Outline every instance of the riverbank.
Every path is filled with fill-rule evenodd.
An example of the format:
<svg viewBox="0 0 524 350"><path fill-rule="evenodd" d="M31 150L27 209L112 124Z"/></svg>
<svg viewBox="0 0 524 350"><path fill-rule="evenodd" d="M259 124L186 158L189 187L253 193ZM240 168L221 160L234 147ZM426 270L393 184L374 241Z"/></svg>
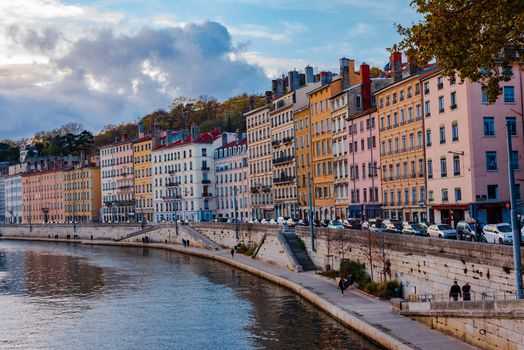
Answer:
<svg viewBox="0 0 524 350"><path fill-rule="evenodd" d="M388 303L365 296L356 291L348 291L343 297L333 283L317 276L313 272L303 273L296 273L239 255L231 258L229 251L211 251L195 248L187 248L182 246L153 243L149 244L133 243L124 243L108 241L90 241L45 239L39 238L38 241L77 243L89 245L98 245L144 247L169 250L215 260L238 268L277 284L290 290L304 298L347 326L384 347L390 349L420 349L439 350L443 348L462 349L475 349L473 347L453 338L428 328L408 318L392 313ZM22 240L32 240L30 237ZM3 239L17 239L11 237Z"/></svg>

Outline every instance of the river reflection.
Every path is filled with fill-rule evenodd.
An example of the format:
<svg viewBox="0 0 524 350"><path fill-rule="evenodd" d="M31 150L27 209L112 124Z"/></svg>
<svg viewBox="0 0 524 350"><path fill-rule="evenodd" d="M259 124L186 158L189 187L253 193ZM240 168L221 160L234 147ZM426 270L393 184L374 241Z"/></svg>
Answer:
<svg viewBox="0 0 524 350"><path fill-rule="evenodd" d="M93 247L70 245L0 241L0 339L0 349L15 349L340 349L377 349L372 343L346 329L326 315L288 291L247 273L216 262L172 252L135 248Z"/></svg>

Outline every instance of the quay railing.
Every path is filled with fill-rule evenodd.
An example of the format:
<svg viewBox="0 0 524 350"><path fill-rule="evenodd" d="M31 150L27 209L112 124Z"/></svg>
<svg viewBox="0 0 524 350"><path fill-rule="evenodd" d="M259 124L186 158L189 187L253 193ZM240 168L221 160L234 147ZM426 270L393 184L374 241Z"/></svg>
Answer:
<svg viewBox="0 0 524 350"><path fill-rule="evenodd" d="M438 294L430 293L412 294L408 296L408 301L413 302L456 302L479 301L489 301L512 300L517 300L517 291L516 290L512 291L488 291L482 292L470 291L470 300L464 300L463 295L459 296L457 301L455 300L447 294Z"/></svg>

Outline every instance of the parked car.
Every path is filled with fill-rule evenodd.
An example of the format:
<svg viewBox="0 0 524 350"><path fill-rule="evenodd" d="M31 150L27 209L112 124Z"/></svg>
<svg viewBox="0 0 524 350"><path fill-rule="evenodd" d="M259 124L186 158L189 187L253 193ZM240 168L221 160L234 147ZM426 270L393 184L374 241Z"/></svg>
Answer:
<svg viewBox="0 0 524 350"><path fill-rule="evenodd" d="M262 224L268 224L268 221L265 219L263 219L259 222Z"/></svg>
<svg viewBox="0 0 524 350"><path fill-rule="evenodd" d="M284 224L286 220L282 217L278 217L276 221L277 224L282 225Z"/></svg>
<svg viewBox="0 0 524 350"><path fill-rule="evenodd" d="M456 230L460 240L478 241L482 241L482 239L479 240L479 237L476 237L476 227L478 224L473 223L469 223L465 221L461 221L459 222L458 222Z"/></svg>
<svg viewBox="0 0 524 350"><path fill-rule="evenodd" d="M404 222L402 230L402 234L420 236L427 236L427 227L423 226L418 223L408 223Z"/></svg>
<svg viewBox="0 0 524 350"><path fill-rule="evenodd" d="M286 222L288 227L294 227L295 225L295 221L293 219L289 218Z"/></svg>
<svg viewBox="0 0 524 350"><path fill-rule="evenodd" d="M402 234L402 224L399 222L390 222L386 224L385 225L385 231L389 233L400 234Z"/></svg>
<svg viewBox="0 0 524 350"><path fill-rule="evenodd" d="M345 221L343 224L346 228L351 229L359 230L362 229L362 224L360 219L354 218L348 218L350 219L346 220Z"/></svg>
<svg viewBox="0 0 524 350"><path fill-rule="evenodd" d="M331 220L328 225L327 227L330 229L344 229L344 226L340 221L336 220Z"/></svg>
<svg viewBox="0 0 524 350"><path fill-rule="evenodd" d="M268 224L275 225L278 223L273 219L272 219L268 222L270 223Z"/></svg>
<svg viewBox="0 0 524 350"><path fill-rule="evenodd" d="M428 231L427 229L428 236L432 237L443 238L452 239L456 239L457 235L457 231L450 226L445 224L434 224L429 226Z"/></svg>
<svg viewBox="0 0 524 350"><path fill-rule="evenodd" d="M384 228L381 223L372 223L369 229L372 232L382 233L385 232Z"/></svg>
<svg viewBox="0 0 524 350"><path fill-rule="evenodd" d="M511 225L507 223L500 223L498 224L489 224L484 226L483 229L484 235L488 243L492 243L507 244L513 244L513 234ZM524 237L524 236L521 232L521 243Z"/></svg>

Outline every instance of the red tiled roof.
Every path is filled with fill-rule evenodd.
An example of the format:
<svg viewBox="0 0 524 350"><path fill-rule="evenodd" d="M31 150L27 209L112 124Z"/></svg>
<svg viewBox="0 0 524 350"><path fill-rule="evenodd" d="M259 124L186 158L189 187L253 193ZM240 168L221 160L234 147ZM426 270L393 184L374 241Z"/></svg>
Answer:
<svg viewBox="0 0 524 350"><path fill-rule="evenodd" d="M219 149L229 148L230 147L234 147L238 146L247 145L247 138L243 138L239 143L237 139L236 139L223 146L219 147Z"/></svg>

